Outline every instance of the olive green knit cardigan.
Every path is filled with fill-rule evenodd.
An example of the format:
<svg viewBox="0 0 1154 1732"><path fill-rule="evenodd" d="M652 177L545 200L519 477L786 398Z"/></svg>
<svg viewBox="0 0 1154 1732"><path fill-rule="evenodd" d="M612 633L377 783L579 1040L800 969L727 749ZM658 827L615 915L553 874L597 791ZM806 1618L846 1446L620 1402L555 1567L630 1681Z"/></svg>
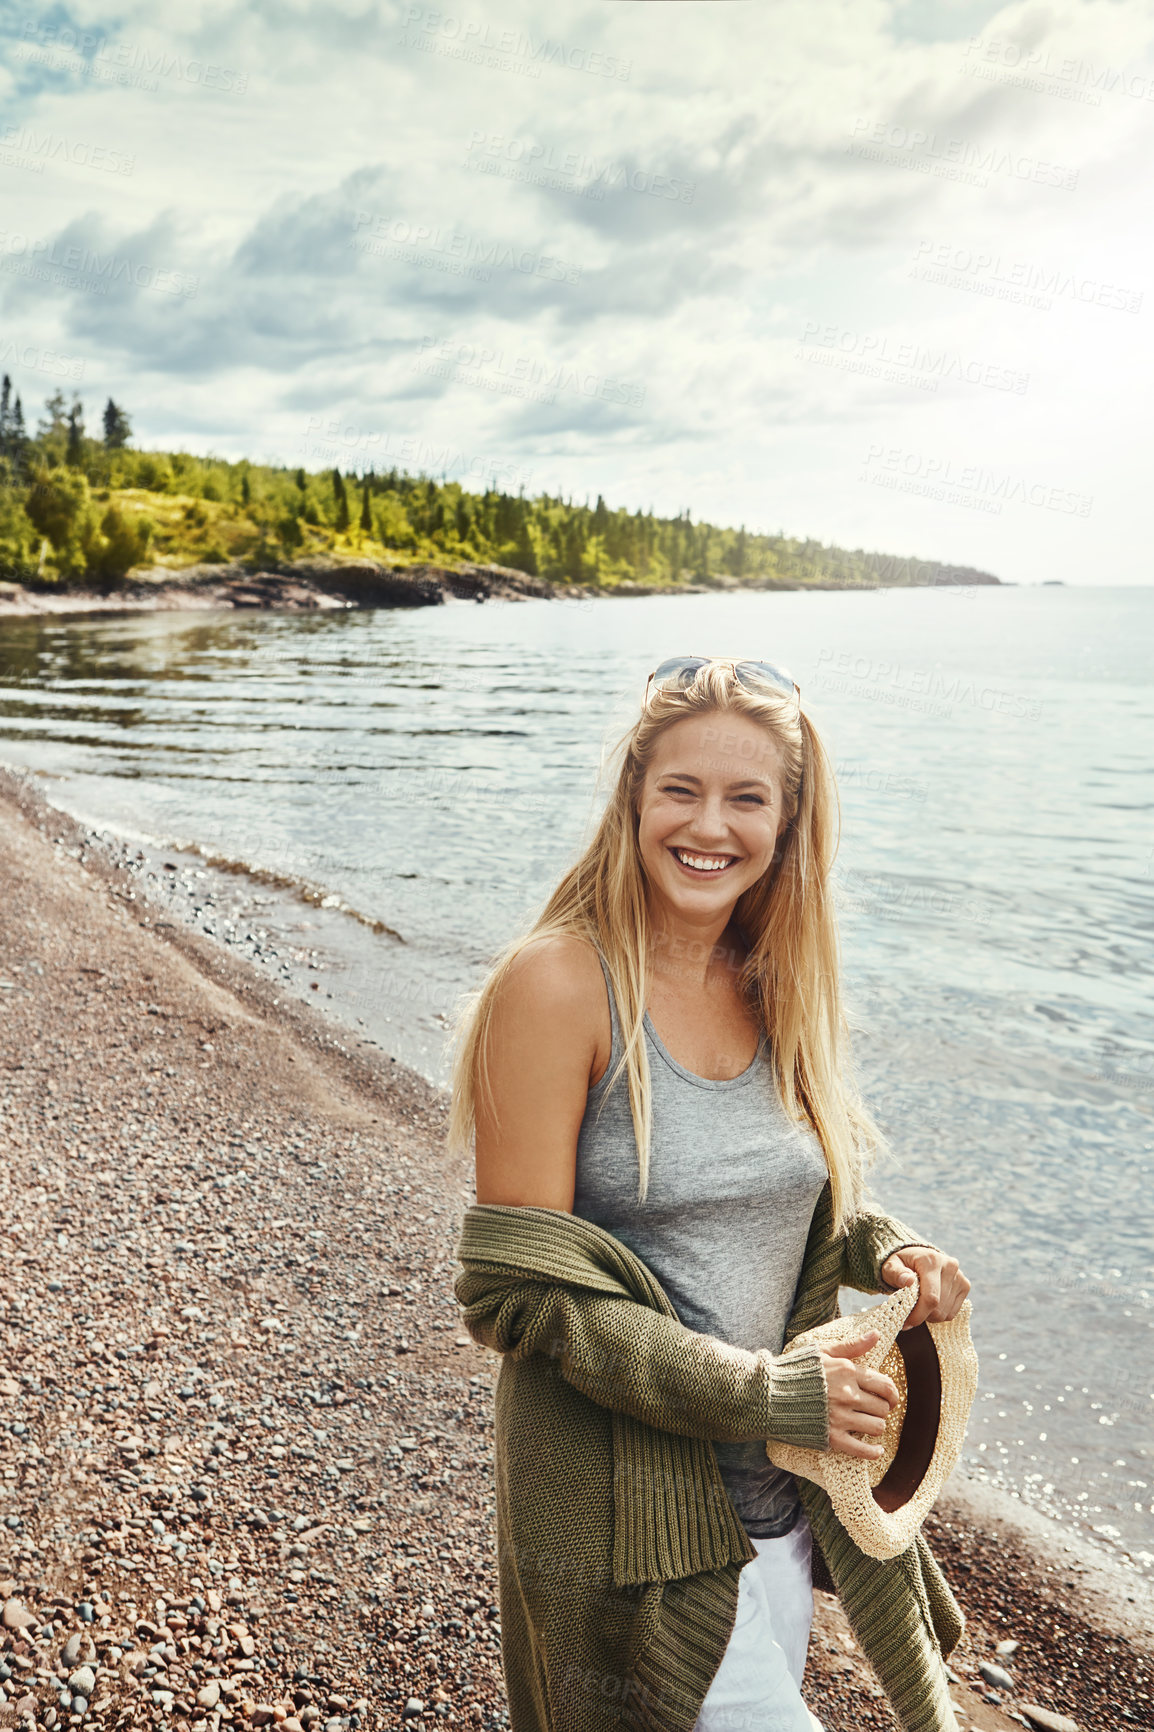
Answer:
<svg viewBox="0 0 1154 1732"><path fill-rule="evenodd" d="M726 1494L711 1441L779 1438L810 1447L828 1448L827 1396L817 1350L786 1356L747 1352L685 1328L650 1269L609 1232L570 1213L535 1207L473 1205L464 1216L454 1290L472 1338L503 1355L495 1396L496 1522L503 1661L513 1732L690 1732L734 1626L740 1568L756 1554ZM823 1489L799 1478L799 1491L813 1531L815 1581L838 1592L860 1646L885 1689L904 1732L957 1732L943 1663L963 1632L961 1612L921 1533L900 1556L880 1563L862 1553L841 1526ZM892 1217L861 1213L846 1234L834 1237L828 1181L815 1209L787 1339L838 1314L838 1286L881 1292L880 1267L893 1251L922 1241Z"/></svg>

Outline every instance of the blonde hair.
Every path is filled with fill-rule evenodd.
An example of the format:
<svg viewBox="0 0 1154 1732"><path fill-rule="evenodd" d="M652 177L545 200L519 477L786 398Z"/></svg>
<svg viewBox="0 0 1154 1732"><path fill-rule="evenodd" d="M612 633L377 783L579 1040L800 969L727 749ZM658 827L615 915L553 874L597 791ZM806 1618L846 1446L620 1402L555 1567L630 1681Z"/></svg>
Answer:
<svg viewBox="0 0 1154 1732"><path fill-rule="evenodd" d="M593 838L526 931L507 944L482 986L461 998L454 1023L449 1148L466 1149L475 1131L477 1099L492 1100L486 1059L494 1000L515 958L533 941L555 935L580 936L600 950L610 971L625 1049L610 1084L625 1070L639 1161L639 1200L647 1194L652 1123L649 1072L643 1029L652 934L637 836L640 793L658 741L668 727L690 716L732 714L747 717L770 734L779 754L786 821L770 869L738 898L733 915L749 946L738 987L765 1029L780 1097L786 1114L818 1136L830 1178L835 1232L840 1232L863 1204L865 1170L887 1145L854 1086L841 989L839 943L830 875L840 836L840 807L833 768L813 723L787 694L754 693L739 684L727 662L710 662L684 691L657 691L613 751L621 765Z"/></svg>

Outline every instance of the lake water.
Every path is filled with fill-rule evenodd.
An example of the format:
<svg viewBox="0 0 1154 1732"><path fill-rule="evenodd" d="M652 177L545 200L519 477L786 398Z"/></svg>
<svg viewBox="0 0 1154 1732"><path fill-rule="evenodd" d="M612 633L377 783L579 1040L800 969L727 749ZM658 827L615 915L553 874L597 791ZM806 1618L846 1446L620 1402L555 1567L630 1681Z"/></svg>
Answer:
<svg viewBox="0 0 1154 1732"><path fill-rule="evenodd" d="M883 1204L959 1256L972 1281L982 1385L967 1444L967 1466L1154 1572L1154 1119L1154 590L1012 588L726 595L295 615L222 612L7 621L0 628L0 758L41 772L47 797L127 845L151 894L239 950L350 1031L444 1083L444 1017L507 937L537 908L579 848L602 804L601 757L634 715L650 668L674 652L757 654L789 665L837 766L844 814L838 878L847 991L863 1086L898 1155L874 1184Z"/></svg>

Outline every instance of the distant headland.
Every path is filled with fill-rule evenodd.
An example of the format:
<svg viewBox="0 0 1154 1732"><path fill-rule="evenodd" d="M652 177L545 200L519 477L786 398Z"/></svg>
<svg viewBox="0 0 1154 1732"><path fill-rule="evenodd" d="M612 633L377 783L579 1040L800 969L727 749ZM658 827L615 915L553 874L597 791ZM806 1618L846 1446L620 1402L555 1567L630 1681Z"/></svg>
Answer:
<svg viewBox="0 0 1154 1732"><path fill-rule="evenodd" d="M27 432L20 398L5 375L0 394L0 614L213 606L309 608L436 605L445 601L705 593L722 590L866 589L999 584L992 574L934 559L899 556L693 520L689 509L672 516L540 493L531 497L498 468L482 482L351 466L346 455L324 469L266 465L208 455L135 450L128 415L110 397L102 414L102 438L88 435L79 397L49 396L36 434Z"/></svg>

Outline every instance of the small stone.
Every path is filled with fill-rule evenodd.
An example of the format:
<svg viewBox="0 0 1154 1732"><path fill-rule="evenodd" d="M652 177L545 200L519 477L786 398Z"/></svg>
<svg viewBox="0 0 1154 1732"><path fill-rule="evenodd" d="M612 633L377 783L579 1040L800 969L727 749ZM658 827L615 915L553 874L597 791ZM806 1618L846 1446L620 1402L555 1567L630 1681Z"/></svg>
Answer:
<svg viewBox="0 0 1154 1732"><path fill-rule="evenodd" d="M436 1615L436 1610L432 1600L427 1600L421 1605L420 1612L420 1617L424 1620L428 1620L433 1619Z"/></svg>
<svg viewBox="0 0 1154 1732"><path fill-rule="evenodd" d="M1014 1689L1014 1683L1012 1677L1002 1668L991 1662L985 1661L979 1661L978 1670L981 1676L990 1687L999 1691L1012 1693Z"/></svg>
<svg viewBox="0 0 1154 1732"><path fill-rule="evenodd" d="M999 1656L1008 1657L1012 1656L1019 1648L1020 1644L1017 1640L1009 1639L998 1643L995 1651Z"/></svg>
<svg viewBox="0 0 1154 1732"><path fill-rule="evenodd" d="M24 1630L38 1626L39 1620L36 1615L27 1610L18 1600L11 1598L5 1603L0 1619L4 1628L11 1630Z"/></svg>
<svg viewBox="0 0 1154 1732"><path fill-rule="evenodd" d="M83 1640L81 1633L77 1632L70 1637L63 1650L62 1655L63 1664L67 1667L74 1666L79 1659Z"/></svg>
<svg viewBox="0 0 1154 1732"><path fill-rule="evenodd" d="M68 1686L73 1695L80 1695L87 1699L91 1697L95 1688L95 1674L90 1666L84 1665L71 1674L68 1680Z"/></svg>
<svg viewBox="0 0 1154 1732"><path fill-rule="evenodd" d="M82 1622L89 1623L93 1622L95 1614L93 1605L89 1602L81 1602L77 1607L77 1612Z"/></svg>
<svg viewBox="0 0 1154 1732"><path fill-rule="evenodd" d="M199 1691L196 1698L198 1705L207 1710L211 1710L217 1707L220 1699L220 1687L219 1682L214 1680Z"/></svg>
<svg viewBox="0 0 1154 1732"><path fill-rule="evenodd" d="M1039 1732L1081 1732L1078 1723L1073 1719L1049 1709L1030 1703L1020 1703L1020 1709L1031 1725L1039 1729Z"/></svg>
<svg viewBox="0 0 1154 1732"><path fill-rule="evenodd" d="M303 1732L303 1728L301 1720L295 1716L289 1715L281 1724L282 1732Z"/></svg>
<svg viewBox="0 0 1154 1732"><path fill-rule="evenodd" d="M425 1704L420 1698L410 1697L406 1702L401 1716L406 1719L416 1717L423 1713Z"/></svg>
<svg viewBox="0 0 1154 1732"><path fill-rule="evenodd" d="M87 1712L88 1706L88 1697L82 1693L78 1693L71 1698L71 1709L73 1713L83 1716Z"/></svg>
<svg viewBox="0 0 1154 1732"><path fill-rule="evenodd" d="M270 1724L276 1720L276 1712L273 1704L253 1704L249 1712L249 1720L254 1727L262 1727Z"/></svg>

